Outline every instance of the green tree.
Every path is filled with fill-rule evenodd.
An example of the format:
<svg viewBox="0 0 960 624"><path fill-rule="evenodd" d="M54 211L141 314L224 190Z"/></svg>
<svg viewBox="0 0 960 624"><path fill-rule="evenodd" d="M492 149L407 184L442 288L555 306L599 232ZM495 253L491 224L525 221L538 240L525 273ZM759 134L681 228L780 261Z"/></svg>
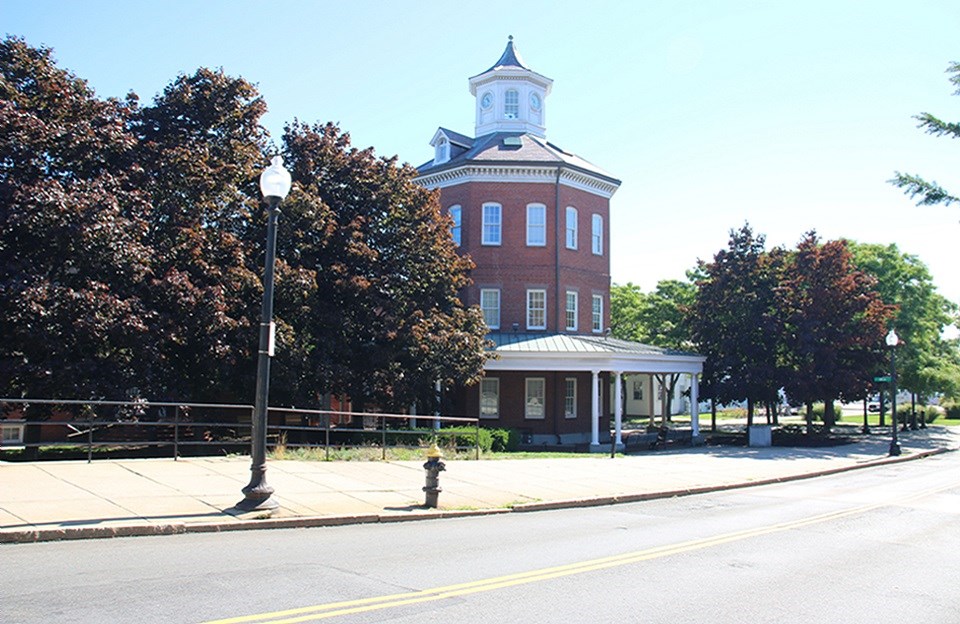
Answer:
<svg viewBox="0 0 960 624"><path fill-rule="evenodd" d="M258 122L267 108L254 87L244 80L227 76L223 72L200 68L194 74L178 76L150 106L138 109L132 129L136 136L138 161L142 169L141 187L150 197L149 228L144 239L153 251L152 273L142 297L156 314L152 329L154 343L150 345L151 389L169 397L189 396L196 401L252 401L256 338L262 289L260 282L264 251L265 212L259 208L257 180L267 152L266 132Z"/></svg>
<svg viewBox="0 0 960 624"><path fill-rule="evenodd" d="M646 331L642 323L641 317L645 299L645 295L638 285L628 282L626 285L615 284L611 285L610 302L610 326L612 335L618 338L642 343L642 337Z"/></svg>
<svg viewBox="0 0 960 624"><path fill-rule="evenodd" d="M784 386L789 396L807 404L808 430L812 427L811 406L814 401L823 400L825 404L824 423L828 430L834 423L833 404L837 398L848 401L864 399L870 379L884 363L883 340L888 322L895 307L886 305L875 290L876 280L854 266L846 241L836 240L821 244L815 232L809 232L787 258L779 291L783 336L783 359L789 370Z"/></svg>
<svg viewBox="0 0 960 624"><path fill-rule="evenodd" d="M614 285L611 290L611 330L615 337L679 351L690 351L694 349L689 322L689 310L696 298L697 288L692 283L678 280L662 280L657 283L655 290L645 294L635 284ZM681 375L677 373L657 375L658 379L666 390L667 396L673 396ZM664 405L665 413L669 406Z"/></svg>
<svg viewBox="0 0 960 624"><path fill-rule="evenodd" d="M904 189L905 194L913 199L918 198L917 205L928 205L960 203L960 198L952 194L934 181L928 181L918 175L895 172L895 176L890 182L899 188ZM926 133L939 137L945 136L955 138L960 138L960 123L954 122L945 122L929 113L923 113L915 117L919 122L918 127L923 129ZM950 80L957 88L953 95L960 95L960 62L953 62L946 71L953 74Z"/></svg>
<svg viewBox="0 0 960 624"><path fill-rule="evenodd" d="M943 339L944 328L956 322L958 307L937 292L928 268L917 256L901 252L896 244L883 245L851 242L850 246L855 266L877 279L876 289L884 302L897 308L893 324L902 341L897 354L898 385L924 399L935 393L956 394L960 387L960 356L955 341Z"/></svg>
<svg viewBox="0 0 960 624"><path fill-rule="evenodd" d="M285 151L296 188L284 204L285 217L277 250L284 262L283 279L295 273L296 294L281 286L281 309L292 313L290 340L305 358L304 378L312 380L308 387L349 395L358 407L371 400L383 408L402 409L416 401L420 409L431 409L435 403L434 383L439 380L446 387L477 382L483 371L486 328L478 308L464 308L457 294L467 283L471 261L459 255L451 238L449 218L441 215L436 195L411 182L417 172L408 165L399 166L395 158L377 158L372 149L352 149L349 137L333 124L309 126L295 122L284 134Z"/></svg>
<svg viewBox="0 0 960 624"><path fill-rule="evenodd" d="M709 397L721 404L747 401L748 423L752 425L755 404L775 401L782 382L782 372L779 361L780 330L776 294L782 263L782 254L778 249L768 253L764 249L765 237L754 234L748 223L731 233L727 249L719 251L711 263L699 262L698 269L697 290L690 317L691 336L699 352L707 358L704 375Z"/></svg>
<svg viewBox="0 0 960 624"><path fill-rule="evenodd" d="M150 106L141 106L133 93L124 102L98 99L83 81L56 66L49 50L32 48L20 39L9 38L0 45L0 313L4 339L0 344L0 386L6 395L123 398L137 392L147 398L238 401L252 400L266 215L259 205L258 175L268 159L267 136L259 121L266 107L253 85L208 68L176 78ZM466 284L470 261L458 256L435 195L413 184L414 169L350 146L349 138L334 126L293 124L283 138L297 184L283 207L277 277L278 354L273 396L280 402L312 402L324 391L347 393L361 403L374 399L381 407L431 406L436 380L448 385L473 382L483 373L485 328L479 310L464 308L456 293Z"/></svg>
<svg viewBox="0 0 960 624"><path fill-rule="evenodd" d="M143 242L150 202L137 185L136 141L126 130L133 112L128 104L115 100L100 101L84 81L55 66L50 49L31 47L16 37L0 42L0 292L0 374L4 395L43 397L80 397L123 396L138 383L144 371L140 348L154 318L141 299L142 287L150 273L151 252Z"/></svg>

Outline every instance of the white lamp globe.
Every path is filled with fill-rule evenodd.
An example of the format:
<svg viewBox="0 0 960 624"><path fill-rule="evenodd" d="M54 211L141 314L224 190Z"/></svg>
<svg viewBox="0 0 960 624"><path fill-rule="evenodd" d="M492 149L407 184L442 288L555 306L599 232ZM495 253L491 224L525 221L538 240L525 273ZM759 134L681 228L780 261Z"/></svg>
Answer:
<svg viewBox="0 0 960 624"><path fill-rule="evenodd" d="M260 186L262 194L266 198L270 198L274 197L283 200L289 192L291 187L291 175L283 166L283 160L281 156L277 155L271 159L271 164L268 168L264 170L260 177Z"/></svg>

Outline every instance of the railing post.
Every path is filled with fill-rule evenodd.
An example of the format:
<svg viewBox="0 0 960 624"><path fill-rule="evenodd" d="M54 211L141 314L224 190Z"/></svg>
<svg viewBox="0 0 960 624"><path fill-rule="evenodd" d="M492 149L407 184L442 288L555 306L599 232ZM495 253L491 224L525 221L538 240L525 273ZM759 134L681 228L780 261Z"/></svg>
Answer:
<svg viewBox="0 0 960 624"><path fill-rule="evenodd" d="M179 456L179 446L178 448L179 440L179 405L175 407L174 418L174 460L177 461Z"/></svg>
<svg viewBox="0 0 960 624"><path fill-rule="evenodd" d="M476 430L475 444L476 448L476 459L479 460L480 458L480 446L479 439L480 435L479 433L480 429L479 420L477 420L475 424Z"/></svg>
<svg viewBox="0 0 960 624"><path fill-rule="evenodd" d="M328 461L330 460L330 448L330 426L331 414L327 413L324 418L325 434L325 460Z"/></svg>
<svg viewBox="0 0 960 624"><path fill-rule="evenodd" d="M386 418L385 414L380 416L382 436L381 434L382 457L382 460L386 461Z"/></svg>
<svg viewBox="0 0 960 624"><path fill-rule="evenodd" d="M91 416L88 420L88 433L87 437L88 445L87 453L88 457L88 464L92 463L93 423L93 417Z"/></svg>

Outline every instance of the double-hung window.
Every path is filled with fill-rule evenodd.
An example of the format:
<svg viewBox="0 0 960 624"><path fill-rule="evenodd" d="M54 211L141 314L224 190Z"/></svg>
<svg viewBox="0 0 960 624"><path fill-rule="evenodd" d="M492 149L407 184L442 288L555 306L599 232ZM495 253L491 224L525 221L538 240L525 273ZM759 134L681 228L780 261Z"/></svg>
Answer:
<svg viewBox="0 0 960 624"><path fill-rule="evenodd" d="M592 328L593 332L603 332L603 297L600 295L593 295L592 300Z"/></svg>
<svg viewBox="0 0 960 624"><path fill-rule="evenodd" d="M546 329L546 290L542 289L531 289L527 291L527 329Z"/></svg>
<svg viewBox="0 0 960 624"><path fill-rule="evenodd" d="M566 235L566 249L576 250L578 247L578 210L574 207L570 206L566 208L566 225L565 229Z"/></svg>
<svg viewBox="0 0 960 624"><path fill-rule="evenodd" d="M545 378L527 378L525 381L525 419L545 419Z"/></svg>
<svg viewBox="0 0 960 624"><path fill-rule="evenodd" d="M502 237L502 208L500 204L492 203L487 203L482 205L482 245L501 245Z"/></svg>
<svg viewBox="0 0 960 624"><path fill-rule="evenodd" d="M457 246L461 246L462 222L462 209L460 205L452 205L448 211L452 221L451 231L452 239Z"/></svg>
<svg viewBox="0 0 960 624"><path fill-rule="evenodd" d="M595 255L603 255L603 216L595 214L592 217L592 231L591 235L592 245L592 253Z"/></svg>
<svg viewBox="0 0 960 624"><path fill-rule="evenodd" d="M577 392L577 378L565 378L564 412L565 418L571 419L576 418Z"/></svg>
<svg viewBox="0 0 960 624"><path fill-rule="evenodd" d="M546 206L542 204L529 204L527 207L527 246L546 246Z"/></svg>
<svg viewBox="0 0 960 624"><path fill-rule="evenodd" d="M480 294L480 306L484 316L484 320L489 329L499 329L500 325L500 289L481 289Z"/></svg>
<svg viewBox="0 0 960 624"><path fill-rule="evenodd" d="M519 96L518 91L512 89L505 91L504 102L504 117L507 119L517 119L519 115Z"/></svg>
<svg viewBox="0 0 960 624"><path fill-rule="evenodd" d="M482 419L495 419L499 417L499 405L500 387L498 378L483 378L480 384L480 394L479 417Z"/></svg>
<svg viewBox="0 0 960 624"><path fill-rule="evenodd" d="M576 331L578 326L578 293L575 291L567 291L566 294L565 317L565 328L569 331Z"/></svg>

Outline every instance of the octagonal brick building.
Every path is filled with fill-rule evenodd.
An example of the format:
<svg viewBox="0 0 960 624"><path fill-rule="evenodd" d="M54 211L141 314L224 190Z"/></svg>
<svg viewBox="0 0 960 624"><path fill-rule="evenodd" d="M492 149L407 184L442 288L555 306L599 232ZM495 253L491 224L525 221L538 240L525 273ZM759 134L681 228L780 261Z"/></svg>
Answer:
<svg viewBox="0 0 960 624"><path fill-rule="evenodd" d="M690 375L691 403L695 417L697 376L702 370L703 357L615 339L609 336L610 276L610 201L621 181L598 167L546 139L546 112L553 81L525 66L511 37L501 57L489 69L468 79L470 92L476 100L474 138L442 127L433 135L434 158L418 168L417 183L440 192L442 208L452 217L454 242L474 260L473 283L460 294L465 304L480 306L498 357L487 361L484 378L478 385L447 391L445 411L480 418L484 424L521 429L528 444L589 444L594 447L609 443L610 415L614 416L616 441L620 443L620 420L624 403L620 395L623 375L647 375L653 388L653 374L678 373ZM699 436L698 422L693 418L694 437Z"/></svg>

